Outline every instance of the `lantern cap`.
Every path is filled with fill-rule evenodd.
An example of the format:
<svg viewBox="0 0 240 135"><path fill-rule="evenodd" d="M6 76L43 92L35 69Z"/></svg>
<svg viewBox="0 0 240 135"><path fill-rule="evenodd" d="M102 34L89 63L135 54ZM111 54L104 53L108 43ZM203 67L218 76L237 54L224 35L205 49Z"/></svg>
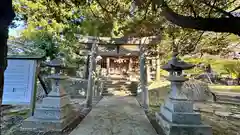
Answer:
<svg viewBox="0 0 240 135"><path fill-rule="evenodd" d="M177 52L173 52L172 59L168 61L169 62L161 67L163 70L170 71L180 71L185 70L192 69L195 65L188 63L187 63L183 61L177 57L178 55L178 53Z"/></svg>

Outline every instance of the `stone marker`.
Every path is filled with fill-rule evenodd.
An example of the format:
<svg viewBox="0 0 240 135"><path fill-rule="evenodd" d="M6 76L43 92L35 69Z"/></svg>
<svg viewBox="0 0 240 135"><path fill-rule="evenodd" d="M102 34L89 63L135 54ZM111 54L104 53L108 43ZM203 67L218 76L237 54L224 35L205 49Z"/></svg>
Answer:
<svg viewBox="0 0 240 135"><path fill-rule="evenodd" d="M71 104L70 98L67 94L63 88L60 83L61 80L64 80L68 78L68 77L64 75L62 69L67 67L64 61L64 59L59 56L55 59L45 64L47 65L47 66L55 68L55 74L53 74L47 77L51 80L52 85L52 89L48 96L44 98L43 99L42 103L36 105L34 116L30 117L23 122L22 129L33 129L43 131L61 131L74 121L78 116L76 111Z"/></svg>
<svg viewBox="0 0 240 135"><path fill-rule="evenodd" d="M187 79L182 75L182 70L192 69L195 66L182 61L178 58L177 57L177 53L174 53L173 56L172 60L170 60L167 64L162 67L162 69L168 71L169 75L168 79L171 83L171 91L169 97L166 99L164 104L162 105L159 113L156 113L156 119L158 123L161 127L166 135L212 135L212 129L210 126L202 124L201 122L201 118L200 113L198 113L194 112L193 107L193 102L187 98L187 96L181 92L181 88L183 84Z"/></svg>

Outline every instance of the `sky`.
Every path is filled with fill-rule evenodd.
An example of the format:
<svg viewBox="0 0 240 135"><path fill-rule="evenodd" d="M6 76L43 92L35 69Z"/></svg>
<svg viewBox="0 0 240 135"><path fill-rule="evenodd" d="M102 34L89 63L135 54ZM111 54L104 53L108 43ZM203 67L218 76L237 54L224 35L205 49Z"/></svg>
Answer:
<svg viewBox="0 0 240 135"><path fill-rule="evenodd" d="M16 28L10 28L9 31L9 36L13 36L16 37L20 36L20 32L25 28L24 23L25 22L19 21L15 23L19 26Z"/></svg>

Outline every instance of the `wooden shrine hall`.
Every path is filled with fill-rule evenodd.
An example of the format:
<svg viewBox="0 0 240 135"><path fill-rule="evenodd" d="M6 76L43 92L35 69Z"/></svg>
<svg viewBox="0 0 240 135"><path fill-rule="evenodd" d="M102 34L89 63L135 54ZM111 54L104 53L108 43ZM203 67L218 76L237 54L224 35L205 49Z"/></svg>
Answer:
<svg viewBox="0 0 240 135"><path fill-rule="evenodd" d="M97 64L101 65L101 68L106 70L107 74L111 74L124 75L128 74L135 73L139 72L139 56L140 52L139 47L138 45L120 45L113 47L104 45L99 45L98 50L98 55L101 56L101 59Z"/></svg>
<svg viewBox="0 0 240 135"><path fill-rule="evenodd" d="M139 38L132 38L126 37L120 38L98 37L92 37L88 37L80 38L79 42L85 44L87 49L89 50L92 48L93 42L97 44L96 56L94 57L101 57L97 59L100 59L96 64L101 66L102 71L109 75L114 75L133 76L139 76L140 70L140 65L139 63L141 54L144 54L145 49L144 48L148 45L157 44L160 40L160 38L156 36ZM150 63L152 63L152 60L150 60Z"/></svg>

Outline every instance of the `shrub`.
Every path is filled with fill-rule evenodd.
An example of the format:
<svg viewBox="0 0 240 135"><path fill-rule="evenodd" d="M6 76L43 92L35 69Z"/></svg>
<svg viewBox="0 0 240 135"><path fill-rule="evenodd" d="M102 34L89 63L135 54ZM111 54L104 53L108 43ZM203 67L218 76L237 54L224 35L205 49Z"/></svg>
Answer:
<svg viewBox="0 0 240 135"><path fill-rule="evenodd" d="M240 79L240 61L232 61L234 62L229 62L224 64L224 68L229 75L232 75L230 76L234 79Z"/></svg>

